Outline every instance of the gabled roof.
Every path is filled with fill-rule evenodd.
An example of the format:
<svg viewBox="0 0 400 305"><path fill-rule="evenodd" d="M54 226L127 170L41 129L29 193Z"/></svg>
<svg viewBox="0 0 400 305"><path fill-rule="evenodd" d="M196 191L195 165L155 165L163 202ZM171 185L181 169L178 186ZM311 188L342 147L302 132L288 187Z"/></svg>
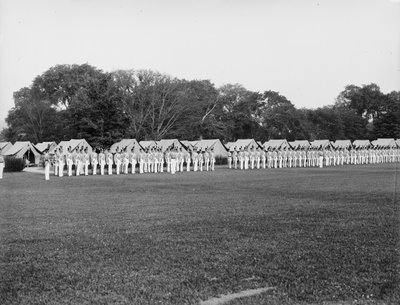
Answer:
<svg viewBox="0 0 400 305"><path fill-rule="evenodd" d="M356 148L367 148L371 146L371 142L368 140L357 140L353 141L353 146Z"/></svg>
<svg viewBox="0 0 400 305"><path fill-rule="evenodd" d="M315 140L309 143L312 145L309 147L314 148L322 148L333 147L332 143L328 140L324 139L325 140Z"/></svg>
<svg viewBox="0 0 400 305"><path fill-rule="evenodd" d="M216 156L227 157L228 153L226 148L219 139L204 139L202 140L197 141L193 141L187 142L190 146L199 150L206 150L207 148L211 149L212 148Z"/></svg>
<svg viewBox="0 0 400 305"><path fill-rule="evenodd" d="M13 146L8 149L4 154L4 155L9 156L14 156L21 159L28 150L32 152L35 156L40 156L41 154L40 152L31 142L27 141L23 141L21 142L15 142Z"/></svg>
<svg viewBox="0 0 400 305"><path fill-rule="evenodd" d="M296 141L289 142L289 145L294 149L300 149L300 148L302 149L310 147L311 144L310 143L308 140L294 140Z"/></svg>
<svg viewBox="0 0 400 305"><path fill-rule="evenodd" d="M272 139L264 143L263 147L265 148L263 149L277 149L286 148L290 147L290 146L286 139Z"/></svg>
<svg viewBox="0 0 400 305"><path fill-rule="evenodd" d="M377 140L373 141L373 145L376 147L383 147L387 148L392 147L397 147L397 146L396 142L394 138L378 138Z"/></svg>
<svg viewBox="0 0 400 305"><path fill-rule="evenodd" d="M131 151L132 147L134 147L134 152L136 153L140 152L139 151L142 147L137 141L136 139L122 139L122 140L118 142L113 144L110 148L110 152L115 154L117 146L120 150L125 148L128 150L126 151Z"/></svg>
<svg viewBox="0 0 400 305"><path fill-rule="evenodd" d="M243 149L260 147L263 148L253 139L238 139L234 144L229 147L229 149L235 148L236 147L237 149L241 148Z"/></svg>
<svg viewBox="0 0 400 305"><path fill-rule="evenodd" d="M157 142L155 141L150 140L148 141L140 141L139 144L145 149L156 147L157 147Z"/></svg>
<svg viewBox="0 0 400 305"><path fill-rule="evenodd" d="M352 144L350 140L337 140L333 143L332 143L335 148L348 148L352 147Z"/></svg>
<svg viewBox="0 0 400 305"><path fill-rule="evenodd" d="M11 142L0 142L0 150L1 154L4 154L8 149L12 147L12 146Z"/></svg>
<svg viewBox="0 0 400 305"><path fill-rule="evenodd" d="M227 146L227 149L230 149L234 147L235 146L235 142L227 142L225 145L226 148Z"/></svg>
<svg viewBox="0 0 400 305"><path fill-rule="evenodd" d="M157 143L157 147L160 147L164 153L168 148L170 148L174 147L181 148L184 150L186 150L185 146L177 139L163 139L156 142Z"/></svg>
<svg viewBox="0 0 400 305"><path fill-rule="evenodd" d="M44 142L38 143L34 146L42 153L46 151L46 150L50 148L50 150L57 146L56 142L52 141L54 142Z"/></svg>
<svg viewBox="0 0 400 305"><path fill-rule="evenodd" d="M71 147L71 151L73 151L78 148L80 149L81 147L88 148L88 152L90 153L92 152L92 148L87 142L85 139L72 139L68 141L61 141L55 148L50 151L50 153L54 153L55 149L59 149L61 146L64 153L67 152L69 147Z"/></svg>

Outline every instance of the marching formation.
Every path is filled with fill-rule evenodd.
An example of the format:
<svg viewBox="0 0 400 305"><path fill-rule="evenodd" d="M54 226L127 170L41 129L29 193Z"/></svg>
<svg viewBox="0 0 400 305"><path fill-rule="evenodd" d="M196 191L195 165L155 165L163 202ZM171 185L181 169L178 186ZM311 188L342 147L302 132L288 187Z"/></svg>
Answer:
<svg viewBox="0 0 400 305"><path fill-rule="evenodd" d="M228 152L228 168L239 169L244 170L248 169L273 168L310 167L338 166L346 165L386 163L391 162L400 162L400 148L392 148L384 149L380 148L360 149L332 149L297 149L293 150L283 149L270 149L264 150L259 147L245 148L241 148L234 147L233 150Z"/></svg>
<svg viewBox="0 0 400 305"><path fill-rule="evenodd" d="M50 168L53 167L55 176L63 177L65 173L68 176L92 175L133 174L137 173L141 174L148 173L164 173L164 167L166 172L173 174L177 172L202 171L215 171L215 156L213 148L203 150L191 149L185 152L182 148L170 147L164 153L160 148L156 147L149 149L144 149L140 148L137 154L134 146L128 152L127 148L120 149L118 146L115 153L111 153L108 149L100 149L98 154L94 149L90 154L87 148L78 148L73 151L70 146L65 153L61 147L55 150L54 156L50 156L48 152L44 154L43 159L45 170L45 179L49 181L50 175Z"/></svg>

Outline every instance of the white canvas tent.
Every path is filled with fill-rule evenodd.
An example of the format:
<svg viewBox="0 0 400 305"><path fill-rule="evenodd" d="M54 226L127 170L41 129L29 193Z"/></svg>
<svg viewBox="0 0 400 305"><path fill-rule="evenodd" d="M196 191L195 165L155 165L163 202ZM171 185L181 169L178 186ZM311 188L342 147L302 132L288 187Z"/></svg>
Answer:
<svg viewBox="0 0 400 305"><path fill-rule="evenodd" d="M356 148L369 148L371 146L371 142L368 140L357 140L353 141L353 147Z"/></svg>
<svg viewBox="0 0 400 305"><path fill-rule="evenodd" d="M282 149L289 148L290 146L286 139L271 139L263 144L264 149L268 150L269 149Z"/></svg>
<svg viewBox="0 0 400 305"><path fill-rule="evenodd" d="M139 151L142 147L136 139L124 139L120 141L116 143L115 143L110 147L110 151L111 153L115 153L116 152L116 148L118 147L120 151L126 148L128 152L130 152L132 148L133 147L134 147L134 151L135 153L139 153Z"/></svg>
<svg viewBox="0 0 400 305"><path fill-rule="evenodd" d="M158 147L162 149L162 152L165 152L168 148L172 148L172 147L176 148L176 147L180 149L181 147L185 152L186 150L186 149L184 145L177 139L163 139L161 140L156 142Z"/></svg>
<svg viewBox="0 0 400 305"><path fill-rule="evenodd" d="M374 147L389 148L393 148L397 147L397 145L395 139L391 138L378 138L378 139L372 142L372 145L373 143Z"/></svg>
<svg viewBox="0 0 400 305"><path fill-rule="evenodd" d="M85 139L72 139L69 141L61 141L55 148L49 152L54 154L55 149L60 149L58 148L62 147L63 152L65 153L67 152L69 147L71 147L71 151L73 152L75 150L83 148L88 148L88 152L90 153L92 152L92 148L87 142Z"/></svg>
<svg viewBox="0 0 400 305"><path fill-rule="evenodd" d="M307 140L297 140L289 142L289 145L294 149L306 149L310 147L310 142Z"/></svg>
<svg viewBox="0 0 400 305"><path fill-rule="evenodd" d="M43 153L47 151L54 151L54 149L57 145L57 143L53 141L54 142L44 142L38 143L34 146L42 153Z"/></svg>
<svg viewBox="0 0 400 305"><path fill-rule="evenodd" d="M24 142L15 142L13 146L8 149L4 154L4 156L10 156L27 160L27 162L35 164L39 164L40 160L41 153L40 152L31 142L27 141L22 141Z"/></svg>
<svg viewBox="0 0 400 305"><path fill-rule="evenodd" d="M157 147L157 142L155 141L149 140L151 141L140 141L139 143L141 147L145 149L149 149L155 147Z"/></svg>
<svg viewBox="0 0 400 305"><path fill-rule="evenodd" d="M195 149L202 150L206 150L207 148L211 149L212 148L214 152L216 157L227 157L228 155L227 149L225 147L219 139L202 139L204 140L195 141L191 141L187 143L192 146Z"/></svg>
<svg viewBox="0 0 400 305"><path fill-rule="evenodd" d="M400 149L400 139L397 139L396 142L397 145Z"/></svg>
<svg viewBox="0 0 400 305"><path fill-rule="evenodd" d="M333 147L331 142L328 140L315 140L311 142L310 143L310 148L317 149L321 148L323 149L327 148L331 148Z"/></svg>
<svg viewBox="0 0 400 305"><path fill-rule="evenodd" d="M8 149L12 147L12 146L11 142L0 142L0 154L2 154L3 155Z"/></svg>
<svg viewBox="0 0 400 305"><path fill-rule="evenodd" d="M334 148L338 148L340 149L347 148L345 149L350 148L352 147L352 144L350 140L336 140L333 144Z"/></svg>
<svg viewBox="0 0 400 305"><path fill-rule="evenodd" d="M264 148L258 144L254 139L238 139L238 140L231 145L230 145L229 149L232 150L236 148L237 149L246 149L250 148L250 149L259 147L262 148Z"/></svg>

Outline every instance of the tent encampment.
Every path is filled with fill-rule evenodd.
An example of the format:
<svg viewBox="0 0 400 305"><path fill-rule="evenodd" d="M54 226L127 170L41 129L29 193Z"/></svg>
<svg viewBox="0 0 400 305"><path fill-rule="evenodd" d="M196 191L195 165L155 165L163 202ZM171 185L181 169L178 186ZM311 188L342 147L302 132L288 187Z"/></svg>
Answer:
<svg viewBox="0 0 400 305"><path fill-rule="evenodd" d="M387 148L393 148L397 147L397 144L394 138L378 138L378 139L372 142L372 143L374 147Z"/></svg>
<svg viewBox="0 0 400 305"><path fill-rule="evenodd" d="M57 145L57 143L53 141L54 142L43 142L35 144L35 147L43 154L44 152L53 151L54 151L54 149Z"/></svg>
<svg viewBox="0 0 400 305"><path fill-rule="evenodd" d="M333 148L333 147L332 143L328 140L315 140L311 142L310 143L310 148L316 149L320 149L320 148L324 149L327 148Z"/></svg>
<svg viewBox="0 0 400 305"><path fill-rule="evenodd" d="M27 163L38 164L39 164L40 160L41 153L40 152L31 142L27 141L22 141L24 142L15 142L4 154L4 156L10 156L18 158L22 158L26 160Z"/></svg>
<svg viewBox="0 0 400 305"><path fill-rule="evenodd" d="M371 147L371 142L368 140L357 140L353 141L353 144L352 144L354 148L367 148Z"/></svg>
<svg viewBox="0 0 400 305"><path fill-rule="evenodd" d="M352 144L350 140L336 140L336 141L332 143L334 147L334 148L339 149L347 149L352 147Z"/></svg>
<svg viewBox="0 0 400 305"><path fill-rule="evenodd" d="M158 147L162 149L162 152L164 152L169 148L173 148L171 147L178 148L182 148L182 150L186 151L186 147L177 139L161 139L163 140L156 141Z"/></svg>
<svg viewBox="0 0 400 305"><path fill-rule="evenodd" d="M87 148L89 153L93 152L92 151L92 148L87 142L85 139L72 139L69 141L61 141L54 149L49 151L50 153L54 153L55 149L58 149L61 147L64 153L66 153L67 152L69 147L71 147L71 152L72 152L83 147L84 149Z"/></svg>
<svg viewBox="0 0 400 305"><path fill-rule="evenodd" d="M3 155L8 149L12 147L12 146L11 142L0 142L0 154L2 154Z"/></svg>
<svg viewBox="0 0 400 305"><path fill-rule="evenodd" d="M289 145L294 149L306 149L310 147L310 142L307 140L297 140L289 142Z"/></svg>
<svg viewBox="0 0 400 305"><path fill-rule="evenodd" d="M239 139L231 145L229 147L230 150L237 149L246 149L250 148L250 149L259 147L262 148L264 148L258 144L254 139Z"/></svg>
<svg viewBox="0 0 400 305"><path fill-rule="evenodd" d="M208 148L210 149L212 148L216 157L226 157L228 156L228 152L226 148L219 139L202 139L204 140L194 141L190 141L188 144L195 149L204 151Z"/></svg>
<svg viewBox="0 0 400 305"><path fill-rule="evenodd" d="M157 142L155 141L150 140L148 141L140 141L139 144L140 144L142 148L146 149L150 149L156 147L157 147Z"/></svg>
<svg viewBox="0 0 400 305"><path fill-rule="evenodd" d="M290 146L286 139L272 139L268 141L266 141L263 145L263 146L265 150L272 149L283 149L290 148Z"/></svg>
<svg viewBox="0 0 400 305"><path fill-rule="evenodd" d="M132 148L133 147L134 147L134 151L135 153L139 153L139 151L142 147L136 139L122 139L122 140L118 142L113 144L110 148L110 152L113 153L117 152L116 151L117 146L118 147L120 151L126 148L128 152L130 152Z"/></svg>

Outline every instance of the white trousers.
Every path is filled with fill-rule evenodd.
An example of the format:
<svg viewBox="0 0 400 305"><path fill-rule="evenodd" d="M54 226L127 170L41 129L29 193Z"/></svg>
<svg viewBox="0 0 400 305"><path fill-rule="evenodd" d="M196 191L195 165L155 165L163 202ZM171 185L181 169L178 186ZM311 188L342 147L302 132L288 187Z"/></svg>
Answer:
<svg viewBox="0 0 400 305"><path fill-rule="evenodd" d="M49 180L50 167L50 163L47 163L45 166L45 180Z"/></svg>
<svg viewBox="0 0 400 305"><path fill-rule="evenodd" d="M63 161L59 161L59 177L63 177L64 167L64 163Z"/></svg>
<svg viewBox="0 0 400 305"><path fill-rule="evenodd" d="M3 162L1 163L0 164L0 179L4 178L3 177L4 162L3 164Z"/></svg>

